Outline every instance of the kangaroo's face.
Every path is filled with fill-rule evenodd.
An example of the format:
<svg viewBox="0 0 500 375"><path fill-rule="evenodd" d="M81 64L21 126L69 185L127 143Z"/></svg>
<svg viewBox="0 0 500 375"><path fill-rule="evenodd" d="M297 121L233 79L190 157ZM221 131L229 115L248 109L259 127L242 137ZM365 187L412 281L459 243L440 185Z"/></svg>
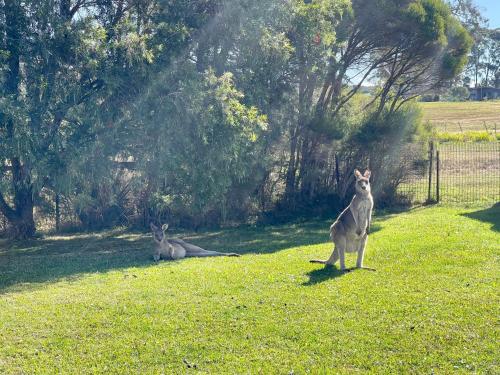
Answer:
<svg viewBox="0 0 500 375"><path fill-rule="evenodd" d="M154 241L158 243L160 243L166 238L166 234L165 233L168 228L168 224L164 224L161 228L158 227L152 223L150 225L153 235Z"/></svg>
<svg viewBox="0 0 500 375"><path fill-rule="evenodd" d="M372 173L368 170L367 169L363 175L356 169L354 173L355 173L356 180L355 187L357 193L364 194L369 194L371 191L370 183L369 179Z"/></svg>

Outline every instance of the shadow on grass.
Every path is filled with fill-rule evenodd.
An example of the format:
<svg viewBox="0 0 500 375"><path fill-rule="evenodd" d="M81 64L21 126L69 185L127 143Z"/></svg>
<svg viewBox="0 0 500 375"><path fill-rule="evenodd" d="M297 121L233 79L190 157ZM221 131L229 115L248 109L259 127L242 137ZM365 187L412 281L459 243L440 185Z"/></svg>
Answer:
<svg viewBox="0 0 500 375"><path fill-rule="evenodd" d="M111 231L106 233L71 236L65 236L21 242L0 242L0 294L18 286L22 287L27 283L39 283L52 282L62 279L75 278L82 274L104 272L109 270L152 265L151 246L147 241L141 241L139 237L127 235L122 232Z"/></svg>
<svg viewBox="0 0 500 375"><path fill-rule="evenodd" d="M241 254L267 254L276 252L287 248L324 243L329 241L329 237L328 233L330 221L323 220L305 223L263 227L243 226L235 228L231 228L215 231L208 231L200 234L188 232L178 236L188 241L210 250L226 252L235 252Z"/></svg>
<svg viewBox="0 0 500 375"><path fill-rule="evenodd" d="M310 271L305 275L309 277L309 280L303 283L302 285L307 286L311 286L335 278L345 275L347 272L341 270L335 266L328 265L321 268Z"/></svg>
<svg viewBox="0 0 500 375"><path fill-rule="evenodd" d="M322 268L311 271L306 274L310 279L302 284L304 286L310 286L332 279L348 274L348 273L361 271L376 272L376 270L371 268L355 268L348 268L344 271L342 271L334 265L327 265Z"/></svg>
<svg viewBox="0 0 500 375"><path fill-rule="evenodd" d="M497 232L500 232L500 201L491 207L486 209L481 210L470 213L464 214L462 216L468 217L473 219L492 224L491 229Z"/></svg>
<svg viewBox="0 0 500 375"><path fill-rule="evenodd" d="M148 267L154 265L152 258L154 245L150 234L112 230L99 233L48 237L44 239L19 242L0 241L0 294L20 288L24 288L28 284L37 284L75 278L87 273L98 273L135 267ZM262 227L245 226L201 233L186 232L182 233L171 233L172 237L179 237L210 250L225 252L235 252L241 254L268 254L290 248L330 242L328 233L331 220L317 220L305 223ZM318 275L313 274L311 279L316 280L331 274L323 274L319 271ZM376 224L372 226L372 232L380 230L381 226ZM384 221L383 217L376 221Z"/></svg>
<svg viewBox="0 0 500 375"><path fill-rule="evenodd" d="M257 253L261 254L272 253L289 248L330 242L329 234L329 230L332 220L321 220L304 223L279 226L259 227L241 227L211 232L205 232L200 235L192 233L185 233L181 238L211 250L227 252L236 252L240 254ZM383 227L380 223L391 216L377 217L377 223L372 224L370 233L372 234L383 229Z"/></svg>
<svg viewBox="0 0 500 375"><path fill-rule="evenodd" d="M123 231L113 230L99 233L49 237L30 241L14 242L0 239L0 294L27 287L27 284L38 284L60 280L77 278L84 274L98 273L135 267L147 267L155 265L152 259L154 246L150 233L128 233ZM272 253L288 248L320 243L328 242L328 223L315 221L311 223L297 224L275 227L257 228L248 226L201 233L182 233L179 237L211 250L244 254L255 253Z"/></svg>
<svg viewBox="0 0 500 375"><path fill-rule="evenodd" d="M382 225L375 223L371 225L370 230L370 235L375 233L381 230L382 230Z"/></svg>

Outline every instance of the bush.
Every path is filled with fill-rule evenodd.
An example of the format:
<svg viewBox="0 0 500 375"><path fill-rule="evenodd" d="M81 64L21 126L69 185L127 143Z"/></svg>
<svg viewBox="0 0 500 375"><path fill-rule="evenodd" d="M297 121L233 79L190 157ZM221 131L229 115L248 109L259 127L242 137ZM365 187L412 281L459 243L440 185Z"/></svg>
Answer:
<svg viewBox="0 0 500 375"><path fill-rule="evenodd" d="M468 131L466 132L458 133L442 132L436 133L435 137L437 141L444 142L487 142L494 141L500 139L499 135L495 136L485 131Z"/></svg>
<svg viewBox="0 0 500 375"><path fill-rule="evenodd" d="M353 193L352 181L354 168L362 169L369 168L372 172L372 191L378 207L392 205L400 201L396 190L412 167L405 160L403 151L410 143L425 139L428 135L425 127L422 123L420 110L415 104L408 104L396 112L384 111L380 114L368 114L359 127L343 145L340 158L344 160L343 166L341 188L341 197L350 197ZM424 155L424 142L413 144L417 149L411 151L414 153L420 153Z"/></svg>
<svg viewBox="0 0 500 375"><path fill-rule="evenodd" d="M156 195L148 203L154 217L175 218L179 225L191 227L212 226L245 216L246 199L250 194L243 196L233 193L237 190L248 192L254 190L259 177L258 170L266 163L262 148L264 136L267 131L267 118L256 107L244 105L244 95L236 89L232 74L226 73L218 78L212 70L202 74L192 71L187 71L175 96L170 95L160 101L152 119L145 120L157 127L151 134L152 149L157 151L150 154L147 168L154 177L161 170L161 178L155 185Z"/></svg>
<svg viewBox="0 0 500 375"><path fill-rule="evenodd" d="M445 94L445 100L450 101L454 101L459 102L468 100L470 96L469 90L465 87L452 87L448 92L446 96Z"/></svg>
<svg viewBox="0 0 500 375"><path fill-rule="evenodd" d="M343 201L336 192L319 194L311 198L306 197L298 192L295 197L291 197L287 201L283 200L278 202L273 210L262 212L259 217L257 223L263 225L274 225L303 219L320 218L330 218L338 214L344 208Z"/></svg>

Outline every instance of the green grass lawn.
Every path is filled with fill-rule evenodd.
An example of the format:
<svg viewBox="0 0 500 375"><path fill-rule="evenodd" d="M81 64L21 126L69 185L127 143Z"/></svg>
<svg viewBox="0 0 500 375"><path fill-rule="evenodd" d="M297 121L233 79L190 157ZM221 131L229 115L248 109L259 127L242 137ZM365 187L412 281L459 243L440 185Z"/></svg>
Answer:
<svg viewBox="0 0 500 375"><path fill-rule="evenodd" d="M192 259L152 264L152 241L148 235L112 231L99 234L49 238L28 243L0 243L0 374L103 373L133 373L148 374L171 373L365 373L499 373L499 306L500 205L488 208L420 208L404 213L377 217L368 244L365 264L378 272L359 270L343 274L336 269L308 263L310 258L327 257L330 253L327 221L262 228L249 227L185 235L193 242L215 250L241 252L241 258ZM355 255L347 258L348 267L355 265Z"/></svg>
<svg viewBox="0 0 500 375"><path fill-rule="evenodd" d="M422 109L424 121L428 121L435 126L439 131L450 132L473 131L486 131L485 126L490 133L494 133L496 123L497 132L500 132L500 101L491 101L443 102L423 102L419 104Z"/></svg>

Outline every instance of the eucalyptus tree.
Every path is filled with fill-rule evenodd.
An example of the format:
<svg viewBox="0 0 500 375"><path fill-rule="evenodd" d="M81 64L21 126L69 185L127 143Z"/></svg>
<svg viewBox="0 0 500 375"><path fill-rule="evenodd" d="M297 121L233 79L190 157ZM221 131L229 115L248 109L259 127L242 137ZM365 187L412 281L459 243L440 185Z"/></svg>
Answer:
<svg viewBox="0 0 500 375"><path fill-rule="evenodd" d="M41 189L51 183L53 174L61 173L68 158L66 154L79 145L85 135L92 137L96 125L90 122L89 109L97 112L109 107L102 104L113 98L110 92L134 79L132 67L151 59L151 52L147 45L148 33L146 22L153 3L148 1L102 0L58 0L50 1L11 0L0 3L0 21L1 77L3 84L0 92L0 210L10 223L16 237L20 238L32 236L36 230L33 215L34 204Z"/></svg>
<svg viewBox="0 0 500 375"><path fill-rule="evenodd" d="M475 88L481 84L481 77L484 66L484 60L487 55L488 19L482 14L481 10L474 0L450 0L450 7L452 12L460 21L470 34L473 40L473 44L470 51L468 63L465 72L468 83L473 83Z"/></svg>
<svg viewBox="0 0 500 375"><path fill-rule="evenodd" d="M144 195L155 201L151 206L168 204L170 209L195 221L202 221L204 216L210 215L215 221L245 211L249 198L270 173L269 165L275 160L271 151L282 131L282 114L291 111L283 108L287 91L291 89L288 62L292 51L286 35L289 4L270 0L259 2L246 0L228 1L198 2L204 5L204 12L195 6L179 13L191 14L183 24L196 23L196 27L187 26L186 46L176 58L164 64L156 64L150 84L145 93L133 106L133 116L123 122L132 129L131 145L140 133L147 141L140 144L136 150L131 151L140 166L148 193ZM200 101L212 105L200 105ZM176 4L177 11L183 6Z"/></svg>
<svg viewBox="0 0 500 375"><path fill-rule="evenodd" d="M376 76L380 89L374 99L378 105L375 110L379 115L388 103L391 111L397 110L406 101L437 86L459 74L465 66L471 45L470 35L452 15L448 6L442 0L368 1L353 0L350 4L345 4L340 17L333 18L334 42L329 46L325 68L314 69L315 73L305 77L308 89L303 92L315 101L311 107L309 98L306 107L312 109L307 117L298 122L306 124L301 126L300 143L301 147L296 158L301 160L297 171L289 170L288 186L297 186L297 177L300 182L302 193L310 196L314 195L314 184L321 165L317 151L325 139L330 139L336 130L340 112L351 100L366 80ZM316 12L323 2L317 1L303 7L306 14ZM333 20L325 15L325 20Z"/></svg>
<svg viewBox="0 0 500 375"><path fill-rule="evenodd" d="M377 111L398 111L404 102L460 72L468 52L468 36L440 0L370 1L352 0L277 1L229 0L65 0L35 1L0 1L0 127L0 212L8 219L18 238L35 234L33 208L44 186L71 195L83 221L113 200L111 191L125 176L134 183L135 199L160 205L200 221L223 219L261 185L270 175L283 141L288 142L288 160L285 171L286 195L304 194L313 197L316 191L315 182L322 167L322 152L334 139L344 138L347 127L343 113L366 80L377 76L380 88L375 97ZM134 171L123 173L123 166L132 159Z"/></svg>

